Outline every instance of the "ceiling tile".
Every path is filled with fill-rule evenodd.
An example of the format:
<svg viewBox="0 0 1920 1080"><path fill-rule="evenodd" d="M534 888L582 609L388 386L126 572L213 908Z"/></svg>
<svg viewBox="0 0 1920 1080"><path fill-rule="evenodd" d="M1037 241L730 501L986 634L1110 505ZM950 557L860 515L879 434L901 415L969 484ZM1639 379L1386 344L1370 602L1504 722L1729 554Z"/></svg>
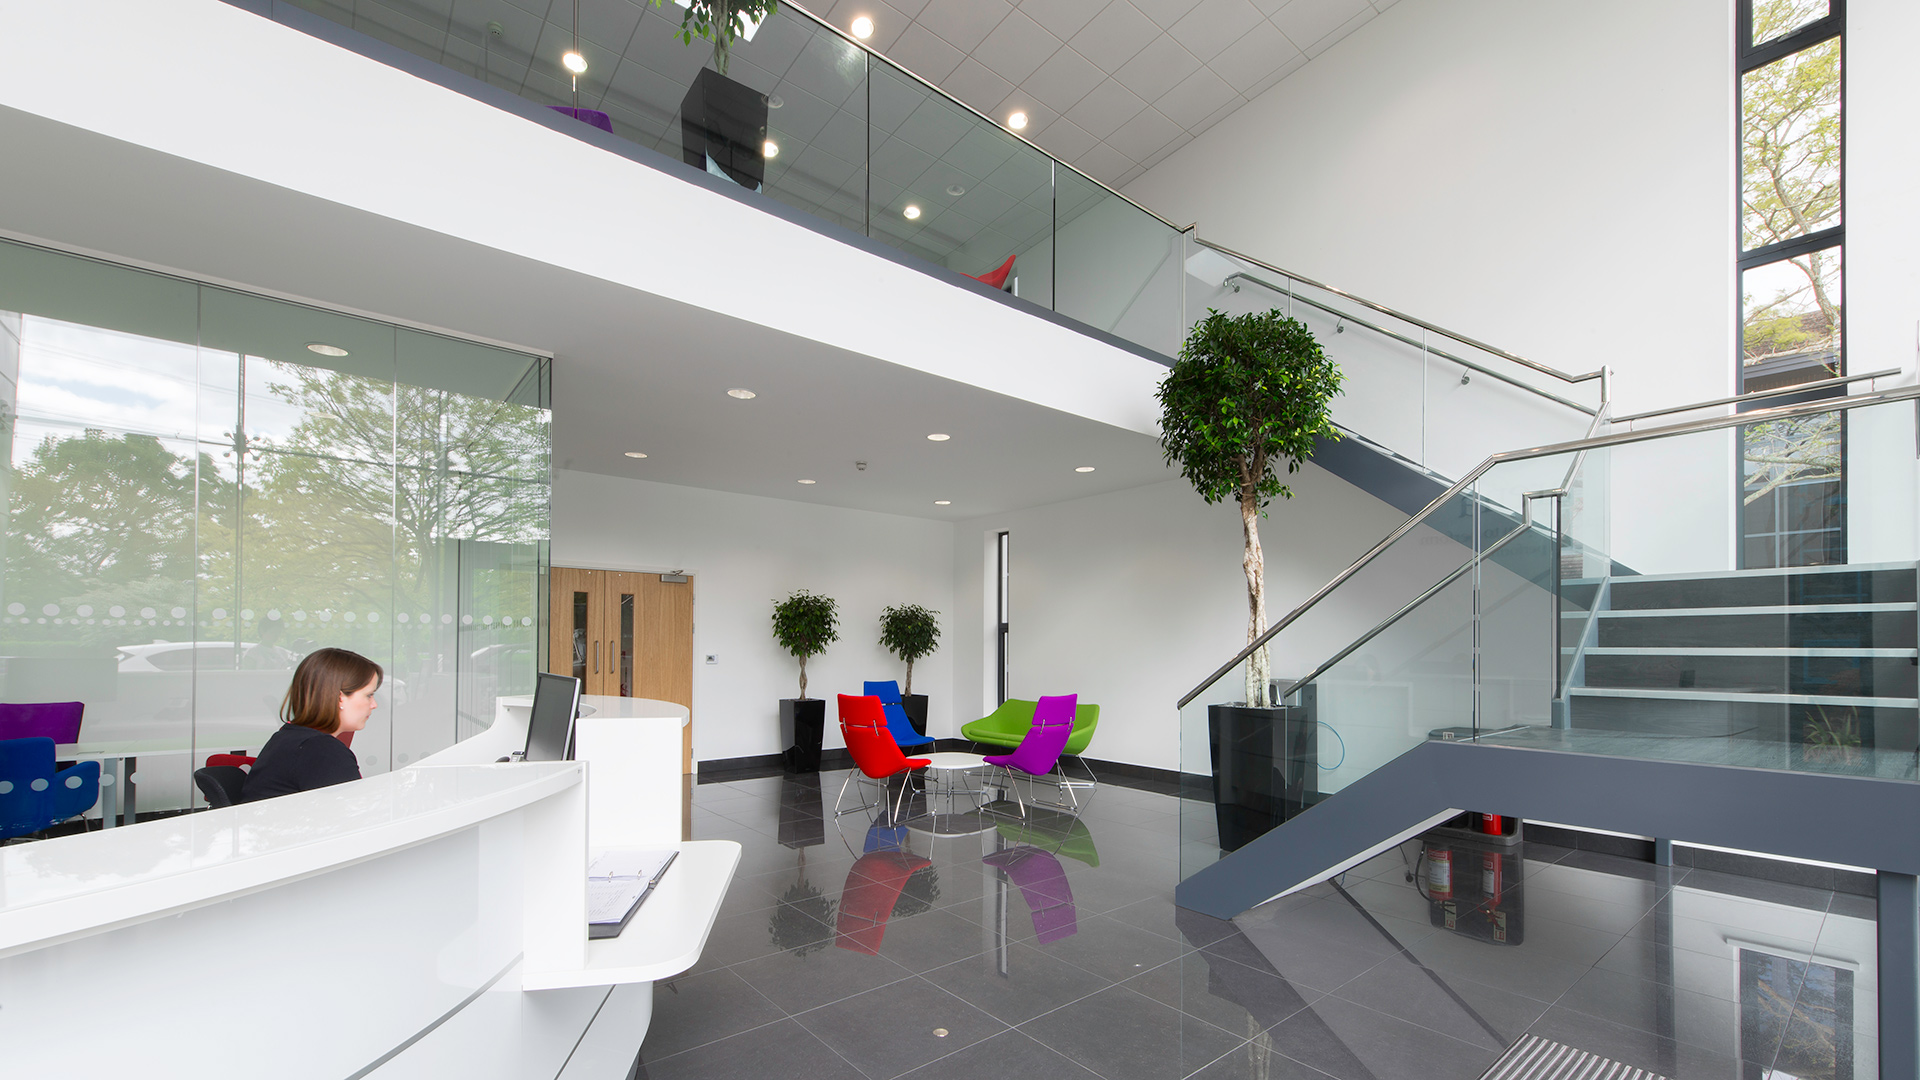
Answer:
<svg viewBox="0 0 1920 1080"><path fill-rule="evenodd" d="M1112 182L1112 186L1117 189L1121 189L1146 171L1145 166L1135 165Z"/></svg>
<svg viewBox="0 0 1920 1080"><path fill-rule="evenodd" d="M1145 169L1150 169L1157 165L1192 141L1195 136L1182 132L1143 163Z"/></svg>
<svg viewBox="0 0 1920 1080"><path fill-rule="evenodd" d="M1243 96L1250 100L1259 96L1305 65L1310 58L1302 54L1271 72L1245 91Z"/></svg>
<svg viewBox="0 0 1920 1080"><path fill-rule="evenodd" d="M1232 87L1209 69L1202 68L1156 101L1156 108L1187 130L1197 132L1200 123L1223 106L1240 101Z"/></svg>
<svg viewBox="0 0 1920 1080"><path fill-rule="evenodd" d="M1101 142L1083 156L1077 164L1081 171L1108 186L1113 186L1119 177L1138 164Z"/></svg>
<svg viewBox="0 0 1920 1080"><path fill-rule="evenodd" d="M963 59L955 71L942 82L942 88L968 105L982 112L992 108L1013 90L1013 85L969 56Z"/></svg>
<svg viewBox="0 0 1920 1080"><path fill-rule="evenodd" d="M1144 162L1150 159L1172 140L1184 133L1182 128L1149 106L1141 111L1106 138L1106 143L1137 162Z"/></svg>
<svg viewBox="0 0 1920 1080"><path fill-rule="evenodd" d="M1077 33L1102 10L1108 0L1021 0L1020 10L1061 39L1069 39Z"/></svg>
<svg viewBox="0 0 1920 1080"><path fill-rule="evenodd" d="M1372 0L1372 6L1376 11L1383 12L1396 4L1399 0Z"/></svg>
<svg viewBox="0 0 1920 1080"><path fill-rule="evenodd" d="M1069 47L1059 50L1030 77L1021 84L1021 89L1027 91L1056 111L1063 113L1076 104L1104 79L1104 74L1098 67Z"/></svg>
<svg viewBox="0 0 1920 1080"><path fill-rule="evenodd" d="M1170 35L1203 61L1209 61L1264 19L1248 0L1203 0L1198 6L1170 29Z"/></svg>
<svg viewBox="0 0 1920 1080"><path fill-rule="evenodd" d="M926 5L927 0L887 0L892 6L910 18L917 18Z"/></svg>
<svg viewBox="0 0 1920 1080"><path fill-rule="evenodd" d="M1158 36L1114 74L1115 79L1148 102L1153 102L1201 67L1200 62L1170 37Z"/></svg>
<svg viewBox="0 0 1920 1080"><path fill-rule="evenodd" d="M1304 61L1304 56L1294 44L1269 22L1262 20L1213 58L1208 66L1238 92L1246 94L1256 85L1268 80L1278 69L1297 60Z"/></svg>
<svg viewBox="0 0 1920 1080"><path fill-rule="evenodd" d="M1293 0L1271 16L1274 25L1305 52L1308 48L1358 14L1372 11L1366 0Z"/></svg>
<svg viewBox="0 0 1920 1080"><path fill-rule="evenodd" d="M1073 162L1092 148L1099 141L1069 120L1063 118L1051 124L1035 138L1035 142L1055 157L1064 161Z"/></svg>
<svg viewBox="0 0 1920 1080"><path fill-rule="evenodd" d="M860 15L867 15L874 22L874 32L863 44L883 53L890 52L900 36L912 22L912 16L883 0L840 0L832 8L827 21L851 34L852 19Z"/></svg>
<svg viewBox="0 0 1920 1080"><path fill-rule="evenodd" d="M1200 0L1130 0L1144 14L1162 28L1169 28L1198 4Z"/></svg>
<svg viewBox="0 0 1920 1080"><path fill-rule="evenodd" d="M1244 104L1243 100L1236 96L1233 100L1204 119L1200 123L1189 129L1190 133L1196 136L1201 134L1236 111Z"/></svg>
<svg viewBox="0 0 1920 1080"><path fill-rule="evenodd" d="M1115 0L1069 41L1075 50L1106 72L1115 71L1161 33L1160 28L1126 0Z"/></svg>
<svg viewBox="0 0 1920 1080"><path fill-rule="evenodd" d="M1012 9L1007 0L930 0L916 20L964 52L972 52Z"/></svg>
<svg viewBox="0 0 1920 1080"><path fill-rule="evenodd" d="M907 27L888 52L888 58L923 78L939 83L953 72L965 54L916 21Z"/></svg>
<svg viewBox="0 0 1920 1080"><path fill-rule="evenodd" d="M1316 57L1343 39L1374 16L1374 12L1369 8L1358 12L1344 23L1306 48L1305 52L1308 58Z"/></svg>
<svg viewBox="0 0 1920 1080"><path fill-rule="evenodd" d="M1110 78L1099 85L1064 115L1090 134L1102 139L1138 114L1145 106L1145 101Z"/></svg>
<svg viewBox="0 0 1920 1080"><path fill-rule="evenodd" d="M973 58L1014 84L1020 83L1033 74L1061 45L1061 41L1025 14L1015 11L1007 16L972 53Z"/></svg>
<svg viewBox="0 0 1920 1080"><path fill-rule="evenodd" d="M1016 134L1030 139L1034 133L1043 130L1060 117L1058 113L1021 88L1017 88L995 107L987 112L996 122L1004 125L1008 116L1014 111L1022 111L1028 114L1028 123L1025 129Z"/></svg>

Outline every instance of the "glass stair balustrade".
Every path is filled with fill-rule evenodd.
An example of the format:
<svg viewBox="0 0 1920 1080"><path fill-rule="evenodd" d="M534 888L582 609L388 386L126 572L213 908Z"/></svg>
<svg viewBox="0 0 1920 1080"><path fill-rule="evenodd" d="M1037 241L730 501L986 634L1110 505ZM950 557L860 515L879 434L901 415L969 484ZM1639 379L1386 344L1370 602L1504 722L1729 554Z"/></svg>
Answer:
<svg viewBox="0 0 1920 1080"><path fill-rule="evenodd" d="M1494 455L1277 624L1267 644L1278 679L1260 707L1249 707L1243 655L1180 702L1181 768L1187 783L1180 872L1183 880L1431 740L1687 763L1910 780L1920 779L1920 642L1916 642L1915 403L1917 387L1704 419ZM1764 518L1752 508L1780 485L1815 481L1840 494L1785 521ZM1782 550L1781 534L1826 563L1754 567L1757 557Z"/></svg>

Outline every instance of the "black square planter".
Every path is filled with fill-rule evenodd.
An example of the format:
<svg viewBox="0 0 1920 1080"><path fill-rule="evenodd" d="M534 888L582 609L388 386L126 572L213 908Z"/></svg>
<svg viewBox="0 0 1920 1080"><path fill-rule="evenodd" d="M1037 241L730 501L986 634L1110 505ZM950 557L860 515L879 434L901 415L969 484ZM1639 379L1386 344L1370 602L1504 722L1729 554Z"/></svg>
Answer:
<svg viewBox="0 0 1920 1080"><path fill-rule="evenodd" d="M1209 744L1214 782L1214 797L1220 848L1233 851L1300 813L1317 799L1317 741L1313 686L1301 690L1298 705L1258 708L1235 705L1209 706Z"/></svg>
<svg viewBox="0 0 1920 1080"><path fill-rule="evenodd" d="M784 752L786 771L793 773L818 772L824 731L825 699L821 698L781 699L779 712L781 741L787 745Z"/></svg>
<svg viewBox="0 0 1920 1080"><path fill-rule="evenodd" d="M732 180L744 187L757 190L763 185L766 167L765 146L768 117L768 97L711 69L702 68L681 103L683 158L687 164L706 171L708 157Z"/></svg>
<svg viewBox="0 0 1920 1080"><path fill-rule="evenodd" d="M926 735L928 711L928 697L924 695L910 695L903 695L902 706L911 726L916 733L922 735Z"/></svg>

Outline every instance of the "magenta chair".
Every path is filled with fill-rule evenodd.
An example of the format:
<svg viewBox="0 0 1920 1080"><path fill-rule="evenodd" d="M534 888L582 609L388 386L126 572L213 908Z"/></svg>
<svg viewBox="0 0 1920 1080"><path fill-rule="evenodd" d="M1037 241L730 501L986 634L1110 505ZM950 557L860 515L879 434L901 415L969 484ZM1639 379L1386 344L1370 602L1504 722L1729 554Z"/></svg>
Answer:
<svg viewBox="0 0 1920 1080"><path fill-rule="evenodd" d="M0 703L0 739L35 738L48 738L58 745L78 743L85 703L75 701L42 703Z"/></svg>
<svg viewBox="0 0 1920 1080"><path fill-rule="evenodd" d="M1013 789L1023 817L1028 813L1014 780L1015 772L1024 773L1030 778L1046 775L1056 767L1072 730L1078 694L1069 695L1039 698L1035 708L1032 726L1012 753L1004 755L988 755L983 758L985 764L1002 768L1008 774L1008 786ZM1071 786L1065 788L1074 808L1079 809Z"/></svg>

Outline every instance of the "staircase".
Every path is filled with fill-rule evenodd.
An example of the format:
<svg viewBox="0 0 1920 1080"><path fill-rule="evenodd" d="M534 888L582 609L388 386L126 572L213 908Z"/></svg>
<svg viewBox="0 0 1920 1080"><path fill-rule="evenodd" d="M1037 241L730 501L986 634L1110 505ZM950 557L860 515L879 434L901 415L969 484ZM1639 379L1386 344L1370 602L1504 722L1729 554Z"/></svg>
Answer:
<svg viewBox="0 0 1920 1080"><path fill-rule="evenodd" d="M1665 737L1746 740L1762 767L1843 766L1864 747L1911 752L1916 748L1920 651L1916 649L1916 571L1912 564L1879 564L1577 580L1566 584L1561 636L1566 685L1555 714L1559 726Z"/></svg>

